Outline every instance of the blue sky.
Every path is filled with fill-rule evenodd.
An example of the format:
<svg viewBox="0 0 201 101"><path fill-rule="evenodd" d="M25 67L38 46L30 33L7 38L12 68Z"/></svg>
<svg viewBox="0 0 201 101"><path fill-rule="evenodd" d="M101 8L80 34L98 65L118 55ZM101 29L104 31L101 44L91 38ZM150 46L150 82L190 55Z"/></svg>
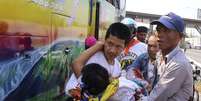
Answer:
<svg viewBox="0 0 201 101"><path fill-rule="evenodd" d="M173 12L183 17L187 18L196 19L197 17L197 9L200 8L201 8L201 0L126 0L126 10L128 11L141 12L153 14L158 14L163 15L168 13L169 12Z"/></svg>

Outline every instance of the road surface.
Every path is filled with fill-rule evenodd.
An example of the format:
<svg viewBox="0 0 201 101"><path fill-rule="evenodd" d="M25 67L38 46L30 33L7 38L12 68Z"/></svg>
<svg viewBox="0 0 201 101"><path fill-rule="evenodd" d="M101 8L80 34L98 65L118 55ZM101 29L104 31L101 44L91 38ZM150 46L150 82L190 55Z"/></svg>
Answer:
<svg viewBox="0 0 201 101"><path fill-rule="evenodd" d="M195 61L201 64L201 50L189 49L186 50L186 55Z"/></svg>

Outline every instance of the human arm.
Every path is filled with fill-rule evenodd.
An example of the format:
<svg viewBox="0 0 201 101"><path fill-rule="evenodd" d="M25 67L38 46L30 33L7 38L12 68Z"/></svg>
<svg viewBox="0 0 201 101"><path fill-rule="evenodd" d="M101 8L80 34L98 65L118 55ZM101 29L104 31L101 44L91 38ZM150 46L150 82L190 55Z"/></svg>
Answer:
<svg viewBox="0 0 201 101"><path fill-rule="evenodd" d="M95 54L97 52L103 49L104 42L102 41L98 41L95 45L86 50L77 58L73 61L72 65L72 69L75 74L77 78L81 75L81 71L83 67L91 56Z"/></svg>
<svg viewBox="0 0 201 101"><path fill-rule="evenodd" d="M140 69L140 71L143 64L142 63L144 60L145 54L142 54L135 59L137 60L134 60L132 64L127 67L127 72L129 69L133 69L131 70L136 69Z"/></svg>

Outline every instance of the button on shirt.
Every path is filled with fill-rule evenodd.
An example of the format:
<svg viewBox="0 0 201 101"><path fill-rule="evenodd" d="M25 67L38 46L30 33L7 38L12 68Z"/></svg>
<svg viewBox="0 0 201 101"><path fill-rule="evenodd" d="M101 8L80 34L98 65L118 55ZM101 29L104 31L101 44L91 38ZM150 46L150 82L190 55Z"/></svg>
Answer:
<svg viewBox="0 0 201 101"><path fill-rule="evenodd" d="M186 57L182 50L177 46L174 50L172 50L169 54L164 57L166 57L166 61L158 64L157 69L158 67L159 80L151 92L149 98L148 96L148 101L188 101L191 95L192 97L193 93L193 86L192 71L192 67L189 61ZM159 60L161 60L162 56L160 56Z"/></svg>

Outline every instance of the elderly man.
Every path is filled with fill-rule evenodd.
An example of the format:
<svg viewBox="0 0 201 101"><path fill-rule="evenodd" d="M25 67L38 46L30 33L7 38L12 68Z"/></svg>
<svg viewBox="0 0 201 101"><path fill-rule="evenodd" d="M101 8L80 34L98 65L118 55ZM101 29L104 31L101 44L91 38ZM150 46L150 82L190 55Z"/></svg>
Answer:
<svg viewBox="0 0 201 101"><path fill-rule="evenodd" d="M154 32L152 34L151 32L149 36L148 37L148 41L147 43L148 47L147 51L149 52L140 55L132 64L128 66L127 74L127 78L130 79L135 79L135 76L133 72L134 71L139 69L142 74L143 78L144 79L149 82L152 87L151 86L149 90L151 90L154 85L156 84L157 80L157 75L156 70L157 72L156 63L156 55L159 50L158 41L157 43L157 38Z"/></svg>
<svg viewBox="0 0 201 101"><path fill-rule="evenodd" d="M179 16L171 12L166 15L160 17L160 19L151 23L153 25L157 25L156 29L157 31L157 35L158 39L159 47L161 50L161 56L159 56L158 60L158 70L159 80L151 92L149 98L148 96L148 101L188 101L189 99L193 94L193 85L192 72L192 68L190 63L183 52L178 46L178 45L180 41L184 35L183 30L184 32L184 23L183 19Z"/></svg>

